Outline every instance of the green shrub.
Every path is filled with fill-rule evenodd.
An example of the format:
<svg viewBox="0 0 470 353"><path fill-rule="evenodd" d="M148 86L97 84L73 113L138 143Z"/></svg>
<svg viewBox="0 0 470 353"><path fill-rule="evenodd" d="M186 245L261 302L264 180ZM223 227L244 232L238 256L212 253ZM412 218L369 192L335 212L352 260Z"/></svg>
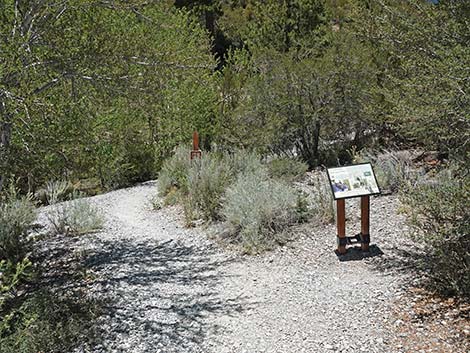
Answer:
<svg viewBox="0 0 470 353"><path fill-rule="evenodd" d="M159 174L157 185L159 194L161 196L165 196L177 189L183 190L187 190L187 181L191 164L189 153L189 148L180 145L175 151L174 155L165 161Z"/></svg>
<svg viewBox="0 0 470 353"><path fill-rule="evenodd" d="M228 162L232 167L234 175L245 174L250 173L254 173L261 170L266 170L266 165L261 162L261 157L257 154L253 152L249 152L244 150L238 150L231 154L224 154L223 156Z"/></svg>
<svg viewBox="0 0 470 353"><path fill-rule="evenodd" d="M14 298L14 294L17 287L23 279L30 277L32 264L28 258L24 258L16 263L12 263L11 261L3 260L0 261L0 312L2 311L6 302L11 299ZM0 321L0 327L2 324Z"/></svg>
<svg viewBox="0 0 470 353"><path fill-rule="evenodd" d="M151 208L155 211L157 211L163 208L164 204L163 200L157 195L154 195L150 200L150 204Z"/></svg>
<svg viewBox="0 0 470 353"><path fill-rule="evenodd" d="M296 159L288 158L277 158L272 160L267 164L268 166L270 176L275 179L282 179L288 181L294 181L299 179L304 176L308 169L308 165L306 163Z"/></svg>
<svg viewBox="0 0 470 353"><path fill-rule="evenodd" d="M31 353L44 352L53 353L72 352L73 348L94 338L94 334L91 329L93 321L99 313L97 303L76 297L70 298L64 298L45 290L41 290L30 294L20 302L16 301L11 303L14 307L9 307L7 312L0 310L0 316L2 320L0 324L0 353Z"/></svg>
<svg viewBox="0 0 470 353"><path fill-rule="evenodd" d="M55 234L79 235L93 232L103 228L104 218L101 212L87 200L83 199L76 199L74 200L55 205L47 212L47 217Z"/></svg>
<svg viewBox="0 0 470 353"><path fill-rule="evenodd" d="M197 218L199 213L202 218L206 220L216 220L220 219L221 200L224 193L229 184L233 181L234 175L234 171L229 159L225 157L210 153L206 153L202 159L193 160L187 179L188 185L187 195L183 199L185 206L185 215L188 221L192 219Z"/></svg>
<svg viewBox="0 0 470 353"><path fill-rule="evenodd" d="M414 180L418 178L421 171L412 167L412 157L409 151L390 151L392 150L380 152L364 151L354 157L354 161L358 163L365 162L370 162L372 165L379 185L383 191L393 192L397 192L403 184Z"/></svg>
<svg viewBox="0 0 470 353"><path fill-rule="evenodd" d="M298 222L301 223L308 222L309 220L312 216L312 211L308 196L308 194L302 191L298 191L297 195L297 199L296 206L295 210L297 214Z"/></svg>
<svg viewBox="0 0 470 353"><path fill-rule="evenodd" d="M0 260L3 259L16 263L22 259L25 253L26 236L29 228L36 218L36 211L30 197L24 197L19 199L11 199L0 204Z"/></svg>
<svg viewBox="0 0 470 353"><path fill-rule="evenodd" d="M414 232L414 239L424 244L430 258L422 264L430 269L430 273L432 280L431 284L437 289L449 294L459 294L470 298L470 209L468 203L470 199L470 176L453 176L449 173L444 173L433 181L412 185L403 191L401 197L409 213Z"/></svg>
<svg viewBox="0 0 470 353"><path fill-rule="evenodd" d="M48 181L45 186L44 190L47 203L51 205L61 201L65 201L67 197L72 191L73 187L72 187L71 183L65 180L60 180L56 181Z"/></svg>
<svg viewBox="0 0 470 353"><path fill-rule="evenodd" d="M312 177L311 184L313 184L313 192L311 195L311 204L312 214L315 219L322 223L330 223L334 222L335 218L335 204L334 199L332 195L330 184L328 178L324 172L320 173L321 174L316 174Z"/></svg>
<svg viewBox="0 0 470 353"><path fill-rule="evenodd" d="M237 181L231 186L227 190L223 206L222 213L227 222L229 236L235 240L240 241L246 251L251 253L259 251L271 246L276 240L276 235L281 234L289 226L299 221L300 216L297 211L298 201L298 195L294 189L284 183L270 179L261 170L256 173L249 173L240 175Z"/></svg>

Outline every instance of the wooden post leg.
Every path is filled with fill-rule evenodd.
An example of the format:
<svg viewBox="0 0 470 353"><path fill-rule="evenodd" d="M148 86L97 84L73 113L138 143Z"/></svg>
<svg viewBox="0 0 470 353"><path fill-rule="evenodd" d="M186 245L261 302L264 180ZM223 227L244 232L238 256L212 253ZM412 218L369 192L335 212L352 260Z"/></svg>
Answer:
<svg viewBox="0 0 470 353"><path fill-rule="evenodd" d="M194 131L193 134L193 148L190 154L190 159L192 160L196 157L201 158L202 154L200 149L199 148L199 137L197 131Z"/></svg>
<svg viewBox="0 0 470 353"><path fill-rule="evenodd" d="M345 212L345 201L344 199L341 199L337 200L337 235L338 245L337 252L340 254L345 254L346 252L346 244L347 240L346 235Z"/></svg>
<svg viewBox="0 0 470 353"><path fill-rule="evenodd" d="M361 199L361 247L363 251L369 251L370 235L370 196L362 196Z"/></svg>
<svg viewBox="0 0 470 353"><path fill-rule="evenodd" d="M193 133L193 151L198 151L199 149L199 140L198 133L199 132L195 131Z"/></svg>

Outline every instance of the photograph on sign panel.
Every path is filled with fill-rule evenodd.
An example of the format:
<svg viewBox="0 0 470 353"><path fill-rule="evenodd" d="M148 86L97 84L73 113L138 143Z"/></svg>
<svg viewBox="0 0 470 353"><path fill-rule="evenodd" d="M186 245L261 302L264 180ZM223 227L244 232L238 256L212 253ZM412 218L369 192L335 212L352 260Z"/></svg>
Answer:
<svg viewBox="0 0 470 353"><path fill-rule="evenodd" d="M369 195L380 193L372 168L370 164L361 164L352 166L332 168L328 169L328 174L330 179L332 191L333 191L335 198L342 198Z"/></svg>

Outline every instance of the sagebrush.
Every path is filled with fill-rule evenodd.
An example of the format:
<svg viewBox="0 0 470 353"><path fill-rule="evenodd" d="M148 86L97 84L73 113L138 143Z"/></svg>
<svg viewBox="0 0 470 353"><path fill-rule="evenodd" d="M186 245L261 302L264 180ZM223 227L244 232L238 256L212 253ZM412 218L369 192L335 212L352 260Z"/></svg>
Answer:
<svg viewBox="0 0 470 353"><path fill-rule="evenodd" d="M0 201L0 260L4 259L9 261L16 262L22 259L26 251L25 247L26 243L26 237L31 225L35 220L37 215L31 196L26 196L19 198L14 197L8 200Z"/></svg>
<svg viewBox="0 0 470 353"><path fill-rule="evenodd" d="M54 181L48 181L45 186L44 189L46 200L49 205L55 204L60 201L65 201L68 195L72 191L72 186L70 182L66 180L58 180Z"/></svg>
<svg viewBox="0 0 470 353"><path fill-rule="evenodd" d="M298 222L301 217L297 211L298 201L298 194L293 188L282 182L271 179L263 171L255 173L242 174L234 184L227 189L222 211L228 228L228 234L232 239L240 242L246 251L251 253L260 251L273 245L276 241L276 235L282 234L289 226Z"/></svg>
<svg viewBox="0 0 470 353"><path fill-rule="evenodd" d="M21 301L13 301L7 311L0 310L0 314L3 318L0 324L0 353L34 353L41 352L56 353L71 352L79 344L83 344L88 341L92 341L96 336L91 326L99 313L99 306L95 302L82 298L72 297L74 298L60 297L56 293L46 290L40 290L32 293Z"/></svg>
<svg viewBox="0 0 470 353"><path fill-rule="evenodd" d="M267 164L270 176L274 178L281 179L288 181L294 181L299 179L304 176L308 169L308 165L304 162L300 160L291 158L275 158L268 162Z"/></svg>
<svg viewBox="0 0 470 353"><path fill-rule="evenodd" d="M102 228L104 223L104 217L101 211L87 200L83 199L76 199L51 206L51 209L47 212L47 216L53 231L55 234L78 235L89 233L96 231Z"/></svg>
<svg viewBox="0 0 470 353"><path fill-rule="evenodd" d="M408 151L402 151L386 150L384 151L363 151L354 157L354 161L358 163L365 162L370 162L372 165L379 185L382 190L388 192L397 192L404 184L413 183L421 176L422 171L414 167L412 163L412 154Z"/></svg>
<svg viewBox="0 0 470 353"><path fill-rule="evenodd" d="M225 191L232 181L234 177L234 170L228 159L216 154L211 154L207 153L203 159L197 159L192 161L188 174L187 182L188 189L183 201L185 205L185 213L188 220L196 218L198 213L204 220L216 220L220 219L220 215L221 201Z"/></svg>
<svg viewBox="0 0 470 353"><path fill-rule="evenodd" d="M401 195L402 200L406 206L414 232L412 237L424 245L431 259L423 263L431 279L430 285L446 294L458 294L470 298L470 209L467 204L470 199L470 179L468 175L464 176L447 171L436 178L404 190Z"/></svg>
<svg viewBox="0 0 470 353"><path fill-rule="evenodd" d="M317 173L312 176L311 183L313 187L313 191L310 195L311 200L310 205L312 216L313 218L322 223L330 223L334 222L335 218L335 203L331 191L330 183L327 177L325 171L321 173Z"/></svg>
<svg viewBox="0 0 470 353"><path fill-rule="evenodd" d="M191 162L189 158L189 149L184 146L181 146L176 149L171 157L164 161L159 176L157 184L160 196L165 196L177 190L187 190L188 176L191 165Z"/></svg>

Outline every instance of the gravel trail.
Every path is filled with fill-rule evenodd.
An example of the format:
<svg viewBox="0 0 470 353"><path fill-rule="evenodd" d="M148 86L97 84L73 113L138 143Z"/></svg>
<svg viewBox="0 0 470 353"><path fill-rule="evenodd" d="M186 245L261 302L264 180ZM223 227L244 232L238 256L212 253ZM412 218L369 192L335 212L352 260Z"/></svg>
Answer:
<svg viewBox="0 0 470 353"><path fill-rule="evenodd" d="M225 249L207 237L208 230L200 228L184 228L179 208L167 208L157 211L152 211L149 200L156 194L156 186L152 182L90 198L105 211L107 221L103 231L83 238L80 245L87 253L87 267L92 270L97 279L90 285L91 296L105 301L104 313L99 320L98 326L104 339L101 343L83 350L95 352L215 352L394 352L389 345L389 304L399 297L404 278L392 264L401 262L395 248L406 245L401 234L406 231L402 217L396 214L397 201L391 197L380 197L371 199L371 239L373 244L370 258L362 258L361 252L351 250L348 256L339 259L333 251L336 244L334 225L324 226L302 225L297 230L297 240L260 256L245 256ZM358 208L355 200L348 200L348 225L358 225Z"/></svg>

